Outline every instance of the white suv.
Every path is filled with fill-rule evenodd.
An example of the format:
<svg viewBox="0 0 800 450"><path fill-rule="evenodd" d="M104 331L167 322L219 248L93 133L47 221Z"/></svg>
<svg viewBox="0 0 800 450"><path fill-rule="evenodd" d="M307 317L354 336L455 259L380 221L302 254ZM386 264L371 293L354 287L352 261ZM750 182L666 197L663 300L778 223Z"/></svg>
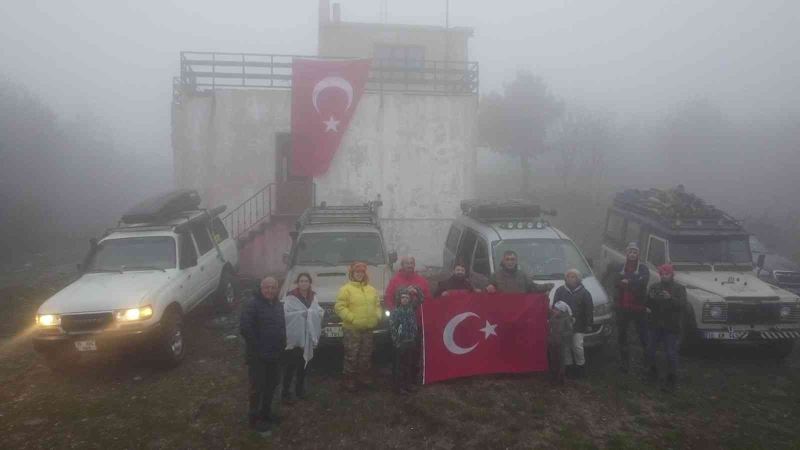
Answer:
<svg viewBox="0 0 800 450"><path fill-rule="evenodd" d="M36 316L36 327L33 339L34 348L44 356L48 365L55 369L71 364L83 353L103 352L134 347L150 349L167 366L177 365L184 357L183 317L207 298L215 298L223 307L232 308L236 299L232 277L238 266L238 250L217 215L224 207L211 211L201 210L181 211L178 217L156 223L143 223L124 226L109 231L92 248L83 265L78 266L82 276L41 304Z"/></svg>

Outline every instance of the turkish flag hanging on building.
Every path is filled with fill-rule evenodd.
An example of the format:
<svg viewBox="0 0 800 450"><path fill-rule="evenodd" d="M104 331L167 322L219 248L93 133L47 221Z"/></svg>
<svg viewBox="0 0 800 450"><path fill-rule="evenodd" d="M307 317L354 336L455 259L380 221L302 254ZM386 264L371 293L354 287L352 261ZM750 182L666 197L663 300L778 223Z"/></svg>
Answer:
<svg viewBox="0 0 800 450"><path fill-rule="evenodd" d="M422 307L424 350L424 384L453 378L492 373L516 373L548 370L546 326L549 300L546 294L493 294L459 293L424 303Z"/></svg>
<svg viewBox="0 0 800 450"><path fill-rule="evenodd" d="M327 171L346 131L366 85L371 60L332 60L295 58L292 63L292 105L291 128L292 140L291 173L296 176L319 176Z"/></svg>

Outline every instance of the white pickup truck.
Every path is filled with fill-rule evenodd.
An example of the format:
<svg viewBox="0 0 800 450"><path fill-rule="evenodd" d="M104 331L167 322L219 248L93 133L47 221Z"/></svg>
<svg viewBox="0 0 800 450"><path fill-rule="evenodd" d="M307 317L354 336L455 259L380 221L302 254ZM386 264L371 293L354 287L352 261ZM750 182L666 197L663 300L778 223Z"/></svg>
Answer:
<svg viewBox="0 0 800 450"><path fill-rule="evenodd" d="M211 211L198 209L177 211L164 220L130 224L109 230L99 242L93 243L91 251L79 269L81 277L45 301L38 309L33 339L34 347L54 370L73 364L83 354L137 348L152 352L165 366L174 366L181 362L184 355L183 317L206 299L214 299L222 308L233 308L236 300L233 277L238 267L238 248L217 215L223 207Z"/></svg>

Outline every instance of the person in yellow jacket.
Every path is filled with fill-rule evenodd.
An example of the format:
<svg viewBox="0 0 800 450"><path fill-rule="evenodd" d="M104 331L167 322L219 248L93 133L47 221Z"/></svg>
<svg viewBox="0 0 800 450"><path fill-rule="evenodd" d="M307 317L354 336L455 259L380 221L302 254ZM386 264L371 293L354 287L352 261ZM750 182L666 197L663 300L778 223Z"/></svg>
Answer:
<svg viewBox="0 0 800 450"><path fill-rule="evenodd" d="M373 331L377 326L381 318L382 312L379 302L377 290L369 284L366 263L356 262L350 266L348 275L349 281L341 287L336 299L335 310L337 315L343 320L343 336L344 358L343 372L345 388L351 391L355 391L358 382L365 386L371 385L372 381L369 373L374 345L373 338Z"/></svg>

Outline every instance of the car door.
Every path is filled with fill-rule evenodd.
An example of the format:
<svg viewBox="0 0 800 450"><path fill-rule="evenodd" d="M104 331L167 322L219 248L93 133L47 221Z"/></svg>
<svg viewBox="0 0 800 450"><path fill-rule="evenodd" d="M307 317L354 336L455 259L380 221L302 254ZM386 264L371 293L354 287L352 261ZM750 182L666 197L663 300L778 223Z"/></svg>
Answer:
<svg viewBox="0 0 800 450"><path fill-rule="evenodd" d="M482 238L478 237L476 241L475 247L472 258L470 272L474 274L479 274L488 278L491 274L491 265L489 255L488 243Z"/></svg>
<svg viewBox="0 0 800 450"><path fill-rule="evenodd" d="M198 265L197 251L192 237L190 233L186 232L178 234L179 257L178 294L177 300L186 311L190 310L200 301L202 293L202 281Z"/></svg>
<svg viewBox="0 0 800 450"><path fill-rule="evenodd" d="M209 233L206 224L201 222L195 222L190 227L191 233L197 247L199 274L201 282L201 293L199 301L205 298L213 292L216 288L215 280L218 282L221 269L217 252Z"/></svg>

